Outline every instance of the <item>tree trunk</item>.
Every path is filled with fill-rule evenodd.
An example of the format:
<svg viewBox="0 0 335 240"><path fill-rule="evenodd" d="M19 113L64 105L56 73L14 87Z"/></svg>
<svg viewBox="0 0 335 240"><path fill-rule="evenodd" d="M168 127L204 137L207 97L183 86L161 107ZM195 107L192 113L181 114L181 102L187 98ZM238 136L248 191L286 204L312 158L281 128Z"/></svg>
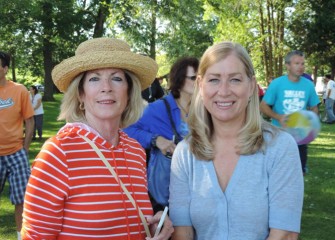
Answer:
<svg viewBox="0 0 335 240"><path fill-rule="evenodd" d="M282 75L283 73L283 59L284 51L283 53L284 34L285 16L285 7L283 2L280 6L280 8L278 11L278 16L279 20L278 25L279 32L278 37L279 35L279 41L281 44L279 47L279 51L278 65L279 63L278 72L278 76Z"/></svg>
<svg viewBox="0 0 335 240"><path fill-rule="evenodd" d="M103 26L105 21L105 17L102 9L104 7L100 5L97 18L94 30L93 38L101 37L103 34L103 29L104 31Z"/></svg>
<svg viewBox="0 0 335 240"><path fill-rule="evenodd" d="M109 13L109 5L111 1L112 0L108 0L106 1L100 1L99 4L99 9L94 30L93 38L95 38L102 37L104 33L104 25L107 17Z"/></svg>
<svg viewBox="0 0 335 240"><path fill-rule="evenodd" d="M43 5L43 19L42 23L44 31L43 40L43 53L44 75L44 86L45 84L44 92L43 101L53 101L55 100L53 96L54 90L54 85L52 80L51 73L53 65L52 58L52 44L50 41L52 34L53 25L52 16L52 6L50 2L45 2Z"/></svg>
<svg viewBox="0 0 335 240"><path fill-rule="evenodd" d="M51 72L53 67L52 58L52 45L49 40L45 38L43 41L44 48L43 49L44 65L45 77L44 75L45 89L43 99L45 101L54 101L53 92L54 94L54 85L52 79Z"/></svg>
<svg viewBox="0 0 335 240"><path fill-rule="evenodd" d="M273 68L274 70L273 61L274 63L273 58L273 32L271 28L271 17L270 2L271 1L267 0L267 23L268 47L268 53L269 71L269 75L272 76L273 74Z"/></svg>
<svg viewBox="0 0 335 240"><path fill-rule="evenodd" d="M12 74L12 78L13 82L17 82L16 77L16 73L15 71L16 67L16 63L14 53L11 57Z"/></svg>
<svg viewBox="0 0 335 240"><path fill-rule="evenodd" d="M318 66L314 65L316 66L313 66L313 72L312 76L313 74L313 80L315 86L317 82L318 70Z"/></svg>
<svg viewBox="0 0 335 240"><path fill-rule="evenodd" d="M262 1L260 1L259 4L259 8L260 16L259 14L260 20L260 24L262 40L263 64L264 64L265 78L268 79L269 77L269 67L267 56L267 48L265 35L264 22L263 10L262 5Z"/></svg>
<svg viewBox="0 0 335 240"><path fill-rule="evenodd" d="M335 73L335 61L332 61L331 64L331 75L332 79L334 79ZM332 60L334 60L333 58Z"/></svg>

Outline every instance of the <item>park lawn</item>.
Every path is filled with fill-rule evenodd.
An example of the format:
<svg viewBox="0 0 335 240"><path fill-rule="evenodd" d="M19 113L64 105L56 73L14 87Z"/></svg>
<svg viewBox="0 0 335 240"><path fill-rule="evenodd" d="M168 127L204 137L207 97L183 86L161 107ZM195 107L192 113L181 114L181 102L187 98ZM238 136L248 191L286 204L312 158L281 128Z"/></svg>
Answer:
<svg viewBox="0 0 335 240"><path fill-rule="evenodd" d="M335 125L327 125L323 124L321 132L318 138L309 145L308 160L308 165L309 171L305 178L305 195L301 229L300 240L333 240L335 235L335 206L334 202L335 198ZM16 231L14 219L14 208L9 201L8 192L8 185L6 184L4 192L0 199L0 240L16 240ZM43 135L44 139L48 138L54 135L60 127L64 125L64 122L60 122L56 120L58 115L60 104L61 94L55 95L57 102L44 102L43 104L45 109ZM42 141L34 141L31 146L29 155L31 163L39 151L43 143Z"/></svg>

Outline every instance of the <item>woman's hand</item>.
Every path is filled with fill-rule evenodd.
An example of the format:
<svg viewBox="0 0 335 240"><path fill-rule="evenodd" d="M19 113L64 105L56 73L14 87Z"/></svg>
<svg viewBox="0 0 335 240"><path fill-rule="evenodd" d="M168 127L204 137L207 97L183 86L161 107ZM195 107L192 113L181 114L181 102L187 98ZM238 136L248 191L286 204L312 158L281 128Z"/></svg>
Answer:
<svg viewBox="0 0 335 240"><path fill-rule="evenodd" d="M295 232L291 232L272 228L271 230L270 228L270 233L268 238L266 239L269 240L297 240L299 235L299 234Z"/></svg>
<svg viewBox="0 0 335 240"><path fill-rule="evenodd" d="M154 237L154 233L155 233L157 227L163 212L164 211L159 211L152 217L148 217L147 220L152 236L152 238L148 238L147 236L146 240L168 240L171 236L174 230L172 223L168 216L166 216L163 226L162 230L161 231L157 237Z"/></svg>
<svg viewBox="0 0 335 240"><path fill-rule="evenodd" d="M170 153L172 155L174 151L176 146L174 142L171 140L169 140L161 136L158 136L156 142L157 149L158 147L164 156L165 155L168 153Z"/></svg>

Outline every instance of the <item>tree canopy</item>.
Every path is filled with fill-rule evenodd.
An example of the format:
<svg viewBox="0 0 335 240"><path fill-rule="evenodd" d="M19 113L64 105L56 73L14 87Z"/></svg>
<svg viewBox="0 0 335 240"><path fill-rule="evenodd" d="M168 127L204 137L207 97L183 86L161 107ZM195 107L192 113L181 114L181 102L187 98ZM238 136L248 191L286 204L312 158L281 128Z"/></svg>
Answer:
<svg viewBox="0 0 335 240"><path fill-rule="evenodd" d="M334 13L335 0L265 0L242 0L238 1L230 0L73 0L14 0L8 1L0 0L0 50L9 52L12 57L12 77L14 81L22 81L26 84L31 84L36 81L45 84L44 100L53 100L53 93L57 90L52 82L51 73L53 66L65 58L73 55L76 48L82 41L91 38L105 36L121 38L127 41L132 47L134 51L147 55L157 60L160 66L159 74L166 74L173 63L177 58L184 56L194 56L200 58L203 52L214 43L225 40L239 42L249 51L256 69L257 79L265 86L269 77L283 75L283 58L289 49L299 49L305 52L307 56L308 68L314 71L314 76L318 75L318 68L322 73L329 72L335 73L335 63L334 48L335 32L331 30L335 21Z"/></svg>

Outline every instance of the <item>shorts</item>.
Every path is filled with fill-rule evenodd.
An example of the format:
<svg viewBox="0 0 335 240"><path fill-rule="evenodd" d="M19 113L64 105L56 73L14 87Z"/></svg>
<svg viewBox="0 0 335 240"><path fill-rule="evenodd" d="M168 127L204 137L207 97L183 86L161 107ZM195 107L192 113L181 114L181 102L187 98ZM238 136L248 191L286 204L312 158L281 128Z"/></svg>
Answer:
<svg viewBox="0 0 335 240"><path fill-rule="evenodd" d="M29 178L31 170L30 167L27 153L24 148L12 154L4 156L0 156L0 193L2 192L7 178L8 179L10 188L10 197L11 203L15 205L22 204L24 201L24 197L26 188Z"/></svg>

